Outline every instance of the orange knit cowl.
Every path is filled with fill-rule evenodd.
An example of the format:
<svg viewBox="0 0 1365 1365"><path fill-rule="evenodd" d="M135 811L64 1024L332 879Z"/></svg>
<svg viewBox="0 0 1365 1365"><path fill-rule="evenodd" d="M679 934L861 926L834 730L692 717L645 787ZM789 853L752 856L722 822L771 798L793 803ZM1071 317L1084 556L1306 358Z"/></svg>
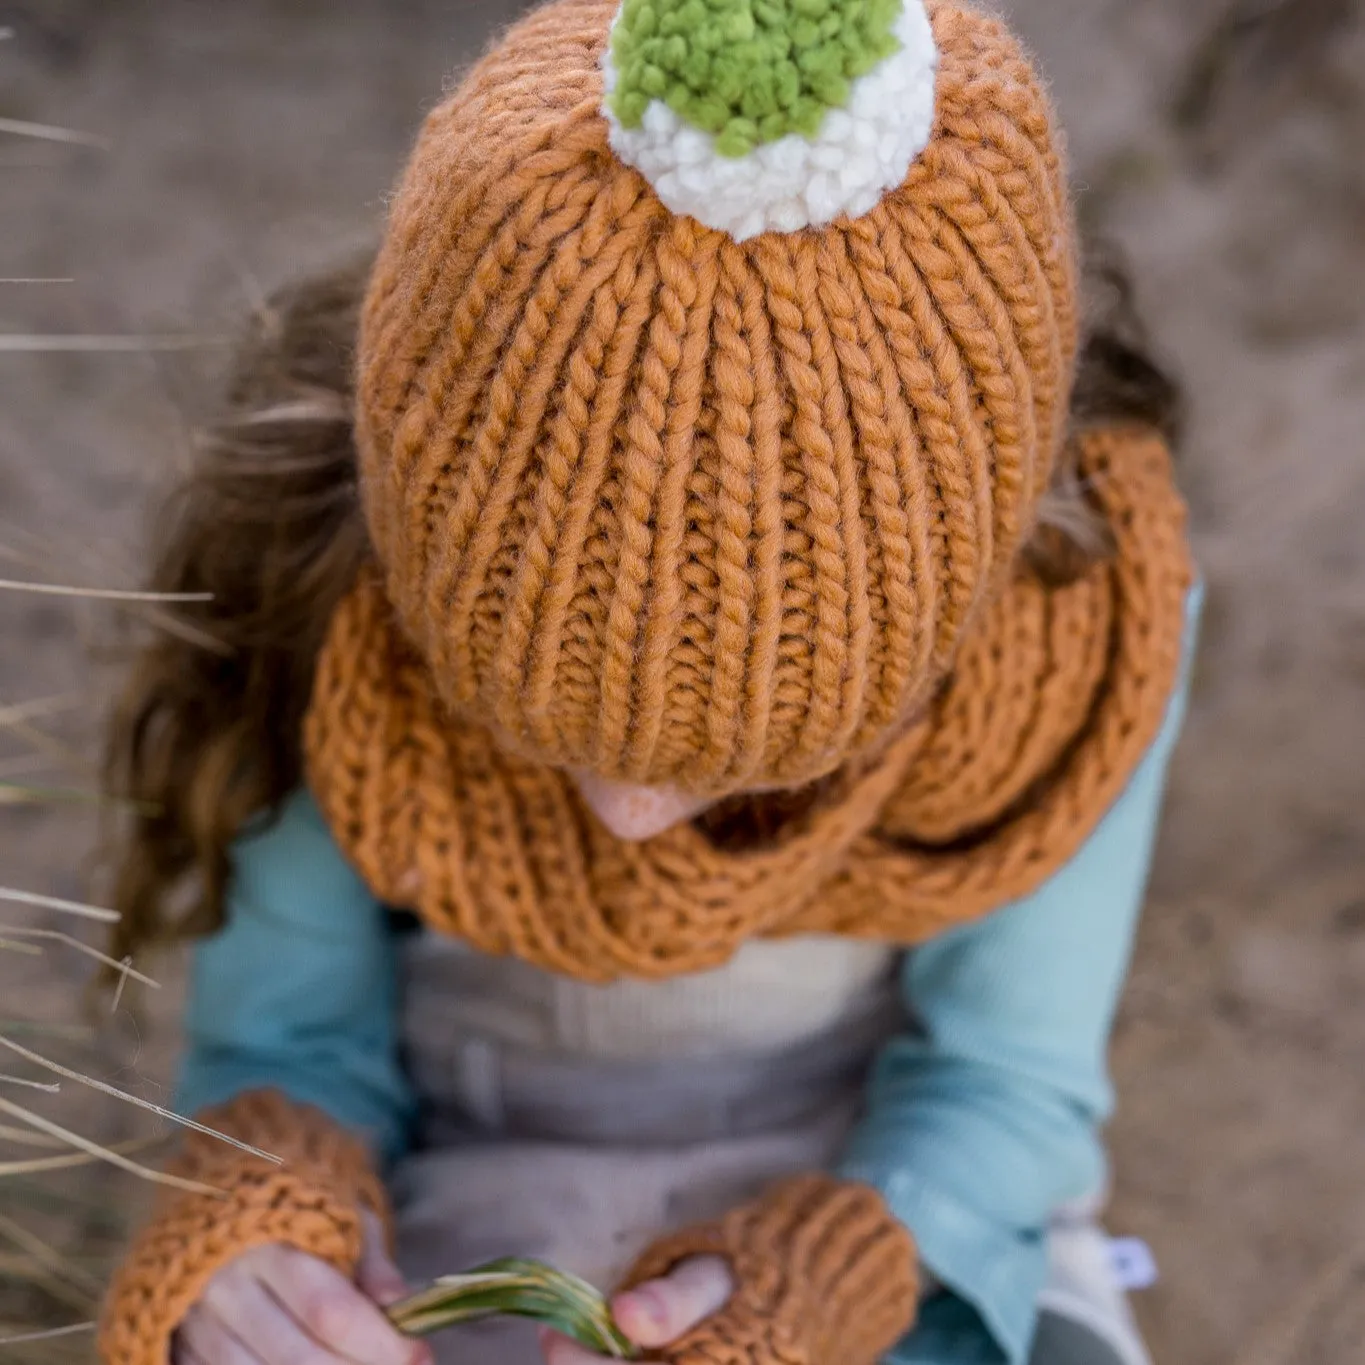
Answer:
<svg viewBox="0 0 1365 1365"><path fill-rule="evenodd" d="M1160 726L1175 679L1192 570L1166 448L1154 435L1116 428L1081 438L1082 471L1117 540L1117 555L1067 586L1049 587L1023 568L965 638L949 680L923 715L875 759L846 767L817 806L769 845L739 852L721 850L698 828L687 825L639 845L615 840L588 814L565 775L506 754L483 729L449 719L372 575L363 577L337 614L321 658L305 733L311 785L344 852L384 902L415 909L429 926L493 954L507 954L583 980L669 976L715 967L751 938L827 932L908 946L1031 891L1072 856L1116 798Z"/></svg>

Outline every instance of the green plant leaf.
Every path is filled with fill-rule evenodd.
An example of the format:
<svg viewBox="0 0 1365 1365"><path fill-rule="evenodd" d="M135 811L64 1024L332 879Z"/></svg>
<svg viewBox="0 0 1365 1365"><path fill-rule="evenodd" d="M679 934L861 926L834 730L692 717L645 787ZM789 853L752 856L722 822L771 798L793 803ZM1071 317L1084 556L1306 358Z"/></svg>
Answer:
<svg viewBox="0 0 1365 1365"><path fill-rule="evenodd" d="M637 1350L616 1325L603 1295L584 1281L538 1261L507 1257L481 1265L465 1273L442 1277L426 1288L388 1308L389 1319L406 1335L423 1336L445 1328L501 1315L529 1318L562 1333L589 1349L615 1359L635 1359Z"/></svg>

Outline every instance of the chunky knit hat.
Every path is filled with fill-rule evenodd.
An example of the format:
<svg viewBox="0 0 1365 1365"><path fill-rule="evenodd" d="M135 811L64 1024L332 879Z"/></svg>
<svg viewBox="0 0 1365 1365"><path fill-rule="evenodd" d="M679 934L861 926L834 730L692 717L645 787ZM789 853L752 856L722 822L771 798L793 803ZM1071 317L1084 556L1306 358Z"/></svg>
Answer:
<svg viewBox="0 0 1365 1365"><path fill-rule="evenodd" d="M359 430L365 507L387 597L449 710L535 762L706 793L804 783L873 745L922 707L949 668L960 636L1007 580L1062 439L1074 358L1075 240L1051 112L1039 79L1001 24L947 0L628 0L557 0L516 26L427 120L397 196L365 310L359 350Z"/></svg>

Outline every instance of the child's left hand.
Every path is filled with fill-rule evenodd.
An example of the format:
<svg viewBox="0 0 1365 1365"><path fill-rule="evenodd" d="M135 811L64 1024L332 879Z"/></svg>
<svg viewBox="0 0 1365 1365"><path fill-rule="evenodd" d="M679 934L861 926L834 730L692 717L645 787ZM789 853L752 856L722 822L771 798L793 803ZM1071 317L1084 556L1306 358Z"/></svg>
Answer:
<svg viewBox="0 0 1365 1365"><path fill-rule="evenodd" d="M735 1285L726 1261L716 1256L697 1256L682 1262L665 1277L644 1283L613 1298L611 1307L619 1328L638 1346L649 1349L666 1346L720 1310L732 1294ZM546 1330L541 1333L541 1344L547 1365L604 1365L607 1359L554 1332Z"/></svg>

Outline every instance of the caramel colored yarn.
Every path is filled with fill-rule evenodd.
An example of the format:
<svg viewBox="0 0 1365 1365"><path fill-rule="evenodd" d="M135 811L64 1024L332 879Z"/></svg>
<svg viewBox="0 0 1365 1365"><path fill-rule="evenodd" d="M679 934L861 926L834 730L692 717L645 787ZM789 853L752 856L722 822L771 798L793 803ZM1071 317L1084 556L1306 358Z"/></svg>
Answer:
<svg viewBox="0 0 1365 1365"><path fill-rule="evenodd" d="M360 339L358 425L365 505L386 594L450 711L535 763L716 794L762 785L790 786L829 773L921 707L948 669L959 640L1002 587L1052 466L1064 423L1075 347L1074 234L1049 106L1036 75L998 22L943 2L931 7L940 58L935 135L901 186L865 217L791 235L769 234L741 244L669 211L608 146L599 61L614 7L611 0L560 0L528 18L429 116L398 194L366 305Z"/></svg>
<svg viewBox="0 0 1365 1365"><path fill-rule="evenodd" d="M1067 587L1048 587L1023 570L967 631L950 678L923 715L874 761L846 764L821 802L770 846L737 852L720 849L690 825L639 844L618 842L590 815L563 774L508 753L484 728L446 715L423 660L409 647L373 574L362 579L337 613L321 657L306 732L310 784L343 852L383 902L416 909L429 926L493 954L507 954L583 980L669 976L717 966L751 938L824 931L908 946L1030 892L1073 856L1119 794L1156 736L1176 680L1192 569L1184 534L1185 515L1162 440L1142 430L1091 432L1080 443L1081 470L1117 540L1117 555Z"/></svg>
<svg viewBox="0 0 1365 1365"><path fill-rule="evenodd" d="M728 1259L737 1289L724 1308L674 1344L651 1357L680 1365L874 1365L913 1325L918 1297L917 1259L911 1235L892 1215L876 1190L817 1173L784 1180L751 1204L738 1208L720 1220L666 1237L650 1248L629 1274L628 1283L639 1283L663 1274L689 1256L714 1253Z"/></svg>
<svg viewBox="0 0 1365 1365"><path fill-rule="evenodd" d="M297 1246L350 1275L359 1259L362 1239L361 1210L366 1207L383 1216L388 1206L383 1186L372 1172L362 1145L315 1108L295 1104L276 1091L252 1091L199 1116L203 1123L282 1159L277 1166L200 1133L190 1133L180 1158L171 1166L174 1173L223 1192L221 1198L206 1193L172 1192L130 1249L109 1290L99 1331L98 1350L106 1365L168 1365L173 1334L217 1270L251 1248L277 1242Z"/></svg>

